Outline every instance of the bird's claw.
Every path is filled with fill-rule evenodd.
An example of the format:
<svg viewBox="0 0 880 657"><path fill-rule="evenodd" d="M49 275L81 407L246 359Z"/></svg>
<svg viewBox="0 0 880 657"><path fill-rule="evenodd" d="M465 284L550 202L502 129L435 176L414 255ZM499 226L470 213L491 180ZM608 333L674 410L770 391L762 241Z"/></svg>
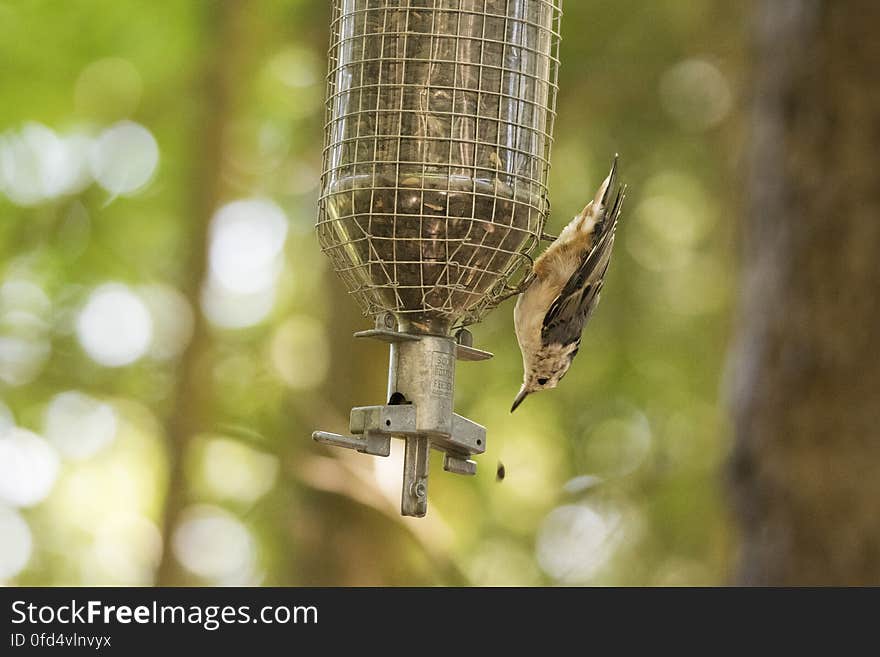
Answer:
<svg viewBox="0 0 880 657"><path fill-rule="evenodd" d="M533 271L530 271L517 286L513 287L505 286L508 292L501 296L495 303L495 305L499 305L511 297L517 296L525 292L532 283L536 277Z"/></svg>

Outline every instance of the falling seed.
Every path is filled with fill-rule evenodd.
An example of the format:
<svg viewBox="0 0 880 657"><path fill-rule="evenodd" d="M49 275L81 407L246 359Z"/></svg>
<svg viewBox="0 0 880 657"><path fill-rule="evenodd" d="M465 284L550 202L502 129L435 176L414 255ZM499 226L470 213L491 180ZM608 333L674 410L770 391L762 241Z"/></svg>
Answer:
<svg viewBox="0 0 880 657"><path fill-rule="evenodd" d="M502 168L503 164L497 151L492 151L489 155L490 162L497 168Z"/></svg>
<svg viewBox="0 0 880 657"><path fill-rule="evenodd" d="M498 461L496 473L496 481L499 482L503 481L506 475L505 465L500 461Z"/></svg>
<svg viewBox="0 0 880 657"><path fill-rule="evenodd" d="M423 204L430 209L437 211L441 211L444 209L443 206L426 202Z"/></svg>
<svg viewBox="0 0 880 657"><path fill-rule="evenodd" d="M414 186L418 184L419 180L418 178L414 177L410 177L403 180L402 179L401 185L406 186Z"/></svg>

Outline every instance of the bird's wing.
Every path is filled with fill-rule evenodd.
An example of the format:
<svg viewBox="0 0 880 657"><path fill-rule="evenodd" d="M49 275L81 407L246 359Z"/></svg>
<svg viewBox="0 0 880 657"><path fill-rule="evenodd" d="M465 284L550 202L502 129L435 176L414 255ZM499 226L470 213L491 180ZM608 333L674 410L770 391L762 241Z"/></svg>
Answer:
<svg viewBox="0 0 880 657"><path fill-rule="evenodd" d="M609 208L601 225L597 225L598 238L592 249L586 255L559 295L552 303L544 319L542 330L542 341L546 344L558 344L567 345L578 341L585 325L598 302L604 279L610 260L620 208L623 198L623 189L619 189L613 205Z"/></svg>

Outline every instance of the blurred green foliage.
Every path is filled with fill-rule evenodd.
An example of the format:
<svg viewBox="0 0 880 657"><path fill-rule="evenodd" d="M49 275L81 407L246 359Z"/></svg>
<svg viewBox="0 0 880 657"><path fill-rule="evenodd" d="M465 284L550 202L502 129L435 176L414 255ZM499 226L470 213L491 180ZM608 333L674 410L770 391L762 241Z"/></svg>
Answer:
<svg viewBox="0 0 880 657"><path fill-rule="evenodd" d="M312 232L320 167L328 1L274 0L181 2L0 0L0 311L0 531L0 581L23 584L625 584L713 584L725 581L731 549L720 474L728 433L719 399L733 285L736 189L748 6L724 2L569 0L565 6L559 104L550 188L554 232L584 205L617 151L629 190L615 256L601 305L586 332L579 358L558 390L531 397L513 417L507 412L522 375L508 302L474 329L476 344L497 354L493 361L459 366L456 411L487 426L489 446L473 479L448 475L434 461L427 519L399 518L400 453L387 460L319 448L308 438L313 429L344 431L350 406L381 402L388 358L382 346L354 342L351 333L367 326L320 254ZM257 199L263 228L287 234L283 253L262 263L238 262L219 246L214 210L241 199ZM270 278L261 289L209 290L202 271L210 243L209 279L221 265ZM119 319L129 307L149 311L140 321ZM246 232L234 234L257 252L264 244ZM150 166L149 134L158 148L158 166ZM495 481L496 462L505 465L505 481ZM279 208L285 218L280 230L272 218Z"/></svg>

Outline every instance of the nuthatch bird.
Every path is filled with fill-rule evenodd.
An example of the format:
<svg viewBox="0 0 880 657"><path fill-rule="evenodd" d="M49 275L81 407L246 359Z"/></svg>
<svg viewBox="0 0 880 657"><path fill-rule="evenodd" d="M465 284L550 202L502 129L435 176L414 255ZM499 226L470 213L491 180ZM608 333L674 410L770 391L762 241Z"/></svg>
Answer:
<svg viewBox="0 0 880 657"><path fill-rule="evenodd" d="M535 261L514 309L515 332L523 356L524 380L511 408L512 413L530 393L555 388L567 372L578 351L583 330L598 302L610 258L625 188L615 190L617 162L616 156L611 171L600 187L594 199L564 228L562 232Z"/></svg>

